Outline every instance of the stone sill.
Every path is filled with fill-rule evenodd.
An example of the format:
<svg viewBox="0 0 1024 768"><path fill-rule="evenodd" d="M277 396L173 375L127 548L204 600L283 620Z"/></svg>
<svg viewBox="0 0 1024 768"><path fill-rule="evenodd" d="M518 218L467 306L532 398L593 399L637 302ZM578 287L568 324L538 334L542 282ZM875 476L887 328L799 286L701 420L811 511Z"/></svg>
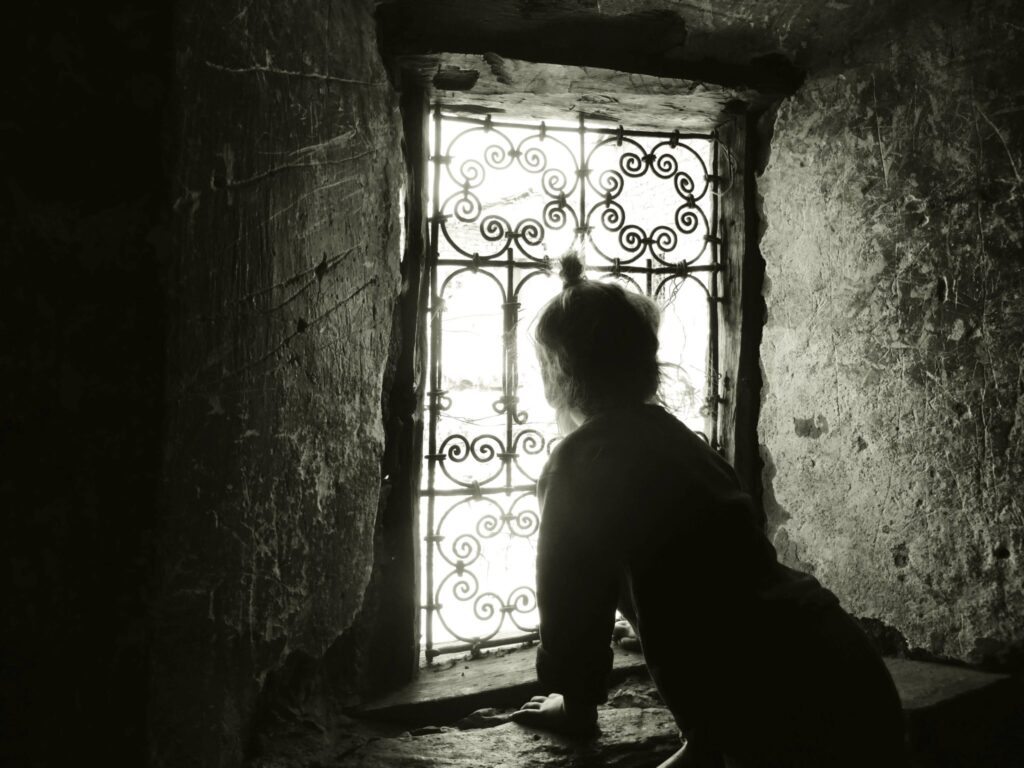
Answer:
<svg viewBox="0 0 1024 768"><path fill-rule="evenodd" d="M459 658L424 667L416 681L405 688L369 703L351 714L361 717L402 723L410 727L452 722L478 709L488 707L501 708L517 706L531 696L547 692L541 691L534 671L535 651L532 647L491 652L478 659ZM984 672L968 668L888 657L885 661L899 692L908 721L926 720L937 711L972 710L981 703L1012 695L1017 687L1009 676ZM613 669L609 683L615 685L630 675L645 673L643 655L614 646Z"/></svg>
<svg viewBox="0 0 1024 768"><path fill-rule="evenodd" d="M549 734L537 734L505 722L509 710L541 691L535 679L533 648L492 653L478 660L461 659L425 668L416 683L353 712L357 717L400 724L412 731L414 739L382 739L367 746L366 762L355 761L354 766L396 765L419 755L435 755L416 765L469 765L486 754L498 765L577 765L563 760L577 748ZM907 720L913 767L918 768L977 768L1007 768L1024 764L1017 761L1024 753L1024 698L1019 682L1006 675L987 673L968 668L895 658L885 660L899 692ZM611 754L626 750L630 758L613 764L623 767L655 764L679 745L670 713L655 701L633 703L618 690L599 714L603 737L586 749ZM650 682L629 682L646 677L641 655L616 648L611 683L631 691L639 685L656 697ZM578 756L584 765L595 756ZM485 733L468 729L487 728Z"/></svg>
<svg viewBox="0 0 1024 768"><path fill-rule="evenodd" d="M535 675L535 647L491 651L477 659L456 658L422 668L416 681L402 689L365 705L352 713L358 717L402 723L410 727L453 722L478 709L517 707L532 696L550 692L541 690ZM609 681L611 685L619 683L629 675L646 673L642 654L613 646L613 668Z"/></svg>
<svg viewBox="0 0 1024 768"><path fill-rule="evenodd" d="M525 768L650 768L676 751L681 741L673 720L644 673L641 655L617 650L610 701L598 709L600 734L593 740L575 741L508 722L510 711L539 690L534 679L533 648L507 652L495 652L475 661L459 660L426 668L415 684L351 713L359 718L335 717L320 723L304 718L286 719L258 739L247 768ZM900 659L886 659L907 715L911 768L1020 768L1024 763L1024 697L1018 680L967 668Z"/></svg>

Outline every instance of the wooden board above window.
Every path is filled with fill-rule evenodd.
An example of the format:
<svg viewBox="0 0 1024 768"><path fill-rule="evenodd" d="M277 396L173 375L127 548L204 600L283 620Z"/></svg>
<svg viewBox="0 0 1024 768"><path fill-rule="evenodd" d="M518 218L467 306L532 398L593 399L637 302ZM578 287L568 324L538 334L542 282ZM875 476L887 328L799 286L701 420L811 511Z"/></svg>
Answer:
<svg viewBox="0 0 1024 768"><path fill-rule="evenodd" d="M664 129L666 125L684 131L711 131L764 102L764 96L753 89L717 85L682 79L624 72L610 69L538 63L502 57L494 53L474 54L439 53L435 54L400 57L401 67L418 73L419 78L431 91L431 99L441 101L458 110L540 120L581 113L589 119L626 124L635 129Z"/></svg>

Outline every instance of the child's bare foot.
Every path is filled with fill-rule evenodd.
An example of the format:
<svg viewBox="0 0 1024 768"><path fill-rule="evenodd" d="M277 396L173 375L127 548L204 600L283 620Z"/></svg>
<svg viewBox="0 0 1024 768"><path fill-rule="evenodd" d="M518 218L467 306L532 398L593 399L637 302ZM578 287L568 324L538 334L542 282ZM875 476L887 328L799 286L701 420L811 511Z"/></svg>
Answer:
<svg viewBox="0 0 1024 768"><path fill-rule="evenodd" d="M562 695L554 693L545 696L535 696L510 716L512 720L520 724L578 738L590 737L597 734L597 712L595 707L583 707L577 710L567 708Z"/></svg>

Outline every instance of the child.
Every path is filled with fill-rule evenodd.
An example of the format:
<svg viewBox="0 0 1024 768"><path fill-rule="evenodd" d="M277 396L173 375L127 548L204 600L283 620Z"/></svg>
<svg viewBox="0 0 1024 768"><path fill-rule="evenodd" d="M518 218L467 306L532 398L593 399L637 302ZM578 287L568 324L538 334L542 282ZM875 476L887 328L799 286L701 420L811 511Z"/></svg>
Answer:
<svg viewBox="0 0 1024 768"><path fill-rule="evenodd" d="M536 338L547 398L556 411L564 439L551 454L538 485L541 513L537 561L537 589L541 626L537 663L539 681L554 694L534 698L512 717L519 723L575 735L594 732L597 704L605 701L616 607L630 621L639 637L650 674L686 740L686 746L661 766L736 766L740 768L886 768L905 765L901 706L888 672L857 625L815 579L781 565L732 469L714 450L656 403L659 375L657 356L658 310L651 300L610 283L586 281L579 258L570 254L562 258L563 291L544 308L538 320Z"/></svg>

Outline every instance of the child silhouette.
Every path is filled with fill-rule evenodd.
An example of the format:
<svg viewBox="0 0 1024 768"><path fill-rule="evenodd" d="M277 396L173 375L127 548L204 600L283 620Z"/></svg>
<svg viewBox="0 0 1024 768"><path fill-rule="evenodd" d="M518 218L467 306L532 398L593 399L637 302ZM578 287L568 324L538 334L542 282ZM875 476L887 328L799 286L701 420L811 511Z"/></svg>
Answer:
<svg viewBox="0 0 1024 768"><path fill-rule="evenodd" d="M561 259L563 291L541 310L535 340L548 400L555 409L564 438L553 451L537 487L542 512L536 565L541 640L537 660L538 679L551 694L527 702L512 718L522 724L575 735L594 733L612 659L610 644L617 609L628 619L641 643L648 670L687 743L661 766L736 766L742 768L887 768L905 765L902 708L886 667L835 596L811 577L781 565L731 467L702 440L658 404L658 309L651 300L610 283L585 280L580 259L571 252Z"/></svg>

